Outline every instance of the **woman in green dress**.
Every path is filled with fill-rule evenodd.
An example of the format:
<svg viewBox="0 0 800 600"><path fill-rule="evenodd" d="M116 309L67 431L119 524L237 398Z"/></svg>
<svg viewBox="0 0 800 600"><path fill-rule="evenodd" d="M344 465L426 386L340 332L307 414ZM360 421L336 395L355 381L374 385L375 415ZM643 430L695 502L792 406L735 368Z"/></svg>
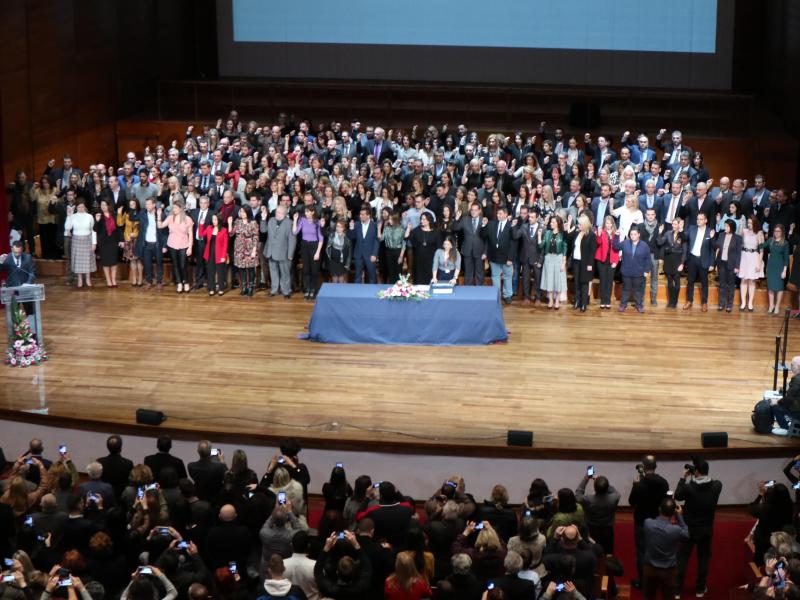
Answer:
<svg viewBox="0 0 800 600"><path fill-rule="evenodd" d="M766 271L769 305L768 314L778 314L780 309L785 283L784 284L789 262L789 248L785 233L784 227L778 223L773 230L773 236L764 243L759 245L759 249L769 249Z"/></svg>

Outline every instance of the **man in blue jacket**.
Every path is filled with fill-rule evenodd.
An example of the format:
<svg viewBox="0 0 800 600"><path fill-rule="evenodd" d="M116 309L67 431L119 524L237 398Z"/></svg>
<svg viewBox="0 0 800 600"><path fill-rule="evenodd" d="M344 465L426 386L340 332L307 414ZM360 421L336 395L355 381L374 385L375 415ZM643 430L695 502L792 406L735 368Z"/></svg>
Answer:
<svg viewBox="0 0 800 600"><path fill-rule="evenodd" d="M620 252L620 258L623 286L621 302L619 308L619 312L624 312L632 294L638 313L644 313L643 301L646 275L650 274L651 266L651 254L649 246L645 243L640 241L640 232L638 228L632 227L629 233L629 239L624 239L621 231L618 239L613 240L613 248Z"/></svg>
<svg viewBox="0 0 800 600"><path fill-rule="evenodd" d="M377 282L376 271L376 264L379 246L376 224L371 220L369 209L362 207L360 211L360 218L357 224L351 221L348 236L353 242L353 254L355 261L355 283L362 283L362 276L366 269L367 283L373 284Z"/></svg>

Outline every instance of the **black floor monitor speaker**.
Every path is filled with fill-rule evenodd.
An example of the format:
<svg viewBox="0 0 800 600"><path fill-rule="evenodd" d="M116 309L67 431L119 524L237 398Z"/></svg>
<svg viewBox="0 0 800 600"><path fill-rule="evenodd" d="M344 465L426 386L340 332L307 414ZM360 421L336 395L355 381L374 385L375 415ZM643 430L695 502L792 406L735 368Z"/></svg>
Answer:
<svg viewBox="0 0 800 600"><path fill-rule="evenodd" d="M703 448L726 448L728 445L728 436L727 432L703 432L701 435L701 443Z"/></svg>
<svg viewBox="0 0 800 600"><path fill-rule="evenodd" d="M513 430L509 430L507 433L507 446L520 446L531 447L533 444L533 431Z"/></svg>
<svg viewBox="0 0 800 600"><path fill-rule="evenodd" d="M140 424L155 425L160 425L166 418L164 412L140 408L136 412L136 422Z"/></svg>

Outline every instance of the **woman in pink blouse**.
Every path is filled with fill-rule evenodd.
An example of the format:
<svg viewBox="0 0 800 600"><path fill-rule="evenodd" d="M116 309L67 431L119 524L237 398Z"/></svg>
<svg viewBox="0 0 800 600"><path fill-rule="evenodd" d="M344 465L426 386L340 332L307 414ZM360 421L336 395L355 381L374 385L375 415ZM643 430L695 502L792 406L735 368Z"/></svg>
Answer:
<svg viewBox="0 0 800 600"><path fill-rule="evenodd" d="M189 292L190 288L187 279L187 257L191 255L192 248L193 220L185 213L183 200L176 200L172 206L171 213L162 222L162 209L158 208L158 228L168 227L169 231L167 242L171 260L173 273L172 279L177 285L176 293Z"/></svg>

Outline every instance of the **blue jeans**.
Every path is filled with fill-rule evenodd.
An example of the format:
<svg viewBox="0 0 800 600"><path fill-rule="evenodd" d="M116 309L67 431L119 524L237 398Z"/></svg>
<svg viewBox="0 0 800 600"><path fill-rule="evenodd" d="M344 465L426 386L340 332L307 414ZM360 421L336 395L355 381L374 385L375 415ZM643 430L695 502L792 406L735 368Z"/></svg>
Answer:
<svg viewBox="0 0 800 600"><path fill-rule="evenodd" d="M493 286L499 288L501 281L501 276L502 274L503 282L502 295L503 299L510 299L513 295L512 283L513 271L513 265L509 265L505 263L501 264L490 262L492 280Z"/></svg>
<svg viewBox="0 0 800 600"><path fill-rule="evenodd" d="M512 295L516 295L519 288L519 283L521 270L521 266L519 260L515 258L513 266L512 289Z"/></svg>
<svg viewBox="0 0 800 600"><path fill-rule="evenodd" d="M771 406L772 413L775 420L780 427L784 429L788 429L789 425L787 420L788 412L778 405L777 404Z"/></svg>

